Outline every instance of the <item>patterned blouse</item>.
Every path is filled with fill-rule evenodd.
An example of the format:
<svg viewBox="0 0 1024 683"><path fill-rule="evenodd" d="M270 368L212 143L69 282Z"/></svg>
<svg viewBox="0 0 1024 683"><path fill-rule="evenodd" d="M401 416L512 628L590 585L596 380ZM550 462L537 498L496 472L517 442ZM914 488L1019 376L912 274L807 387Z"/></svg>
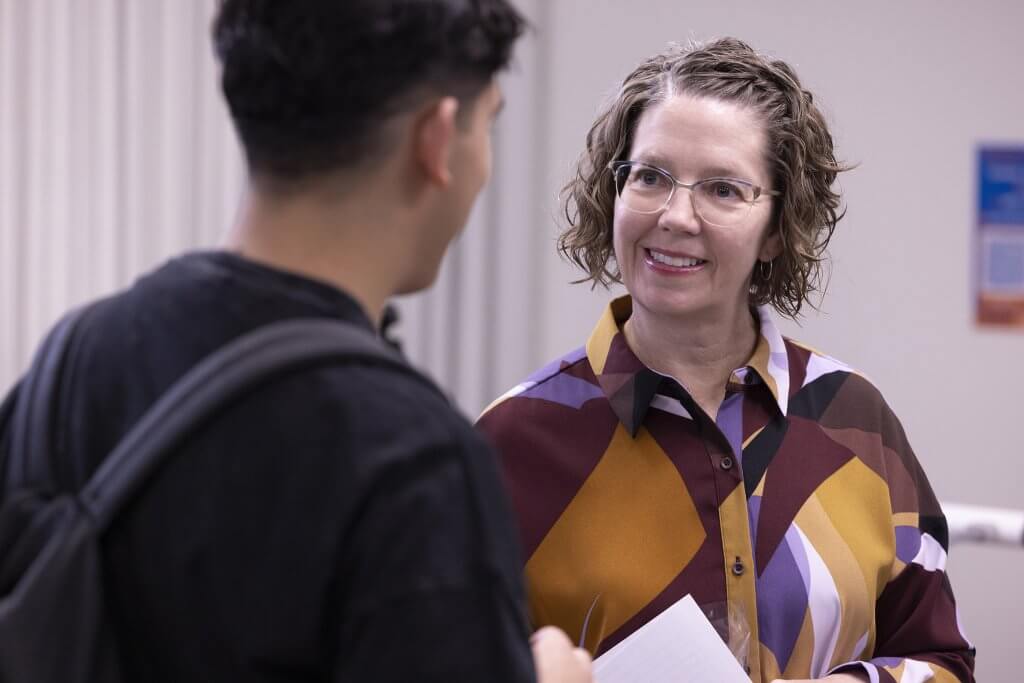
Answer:
<svg viewBox="0 0 1024 683"><path fill-rule="evenodd" d="M532 615L537 625L556 624L599 655L688 593L712 616L729 614L719 631L743 660L738 632L748 634L746 666L753 682L785 678L819 678L833 672L850 672L873 682L973 681L974 649L963 633L945 568L948 542L944 515L896 417L871 382L841 363L780 335L767 308L759 308L760 338L746 366L733 372L715 421L704 413L679 383L644 366L628 347L620 328L632 311L629 297L613 300L584 347L554 362L500 398L485 411L478 424L498 447L520 525Z"/></svg>

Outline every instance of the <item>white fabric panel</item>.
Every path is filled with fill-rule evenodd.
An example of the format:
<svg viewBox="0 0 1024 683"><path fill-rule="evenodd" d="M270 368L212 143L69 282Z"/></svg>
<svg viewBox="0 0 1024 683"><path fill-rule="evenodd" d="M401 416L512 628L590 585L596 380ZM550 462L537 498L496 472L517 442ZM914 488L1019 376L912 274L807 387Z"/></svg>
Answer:
<svg viewBox="0 0 1024 683"><path fill-rule="evenodd" d="M904 669L900 679L900 683L924 683L935 680L934 673L929 665L921 661L910 659L906 659Z"/></svg>
<svg viewBox="0 0 1024 683"><path fill-rule="evenodd" d="M926 533L922 533L921 538L921 544L917 555L913 558L912 563L920 565L927 571L945 571L947 560L947 554L939 542L930 535Z"/></svg>
<svg viewBox="0 0 1024 683"><path fill-rule="evenodd" d="M689 419L693 419L691 415L681 403L678 399L663 395L655 395L651 402L651 407Z"/></svg>
<svg viewBox="0 0 1024 683"><path fill-rule="evenodd" d="M806 374L803 386L807 386L821 377L834 372L854 372L854 370L845 364L831 357L818 353L812 353L806 369Z"/></svg>
<svg viewBox="0 0 1024 683"><path fill-rule="evenodd" d="M793 527L797 532L800 542L807 557L810 576L808 606L811 616L814 634L814 651L812 655L811 672L814 677L823 676L829 669L839 635L842 615L842 606L838 591L831 574L822 558L804 532L794 523Z"/></svg>

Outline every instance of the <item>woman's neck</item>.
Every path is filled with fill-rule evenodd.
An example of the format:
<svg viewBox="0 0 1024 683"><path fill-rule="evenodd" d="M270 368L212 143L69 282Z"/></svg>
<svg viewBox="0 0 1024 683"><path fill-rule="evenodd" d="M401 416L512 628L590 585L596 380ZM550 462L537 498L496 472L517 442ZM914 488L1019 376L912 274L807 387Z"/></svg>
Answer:
<svg viewBox="0 0 1024 683"><path fill-rule="evenodd" d="M627 343L640 360L651 369L674 378L683 385L709 417L714 419L725 394L726 385L733 370L744 365L754 352L758 336L755 318L745 306L732 315L702 318L682 318L655 314L634 303L633 312L623 329Z"/></svg>

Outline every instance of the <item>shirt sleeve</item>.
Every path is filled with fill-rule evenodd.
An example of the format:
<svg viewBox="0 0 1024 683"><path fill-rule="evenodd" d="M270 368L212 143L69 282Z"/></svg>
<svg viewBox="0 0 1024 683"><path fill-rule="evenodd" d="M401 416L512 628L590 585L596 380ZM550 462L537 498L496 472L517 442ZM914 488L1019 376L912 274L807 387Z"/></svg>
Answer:
<svg viewBox="0 0 1024 683"><path fill-rule="evenodd" d="M524 601L512 528L492 455L466 424L451 440L416 445L412 455L399 457L383 454L390 463L375 472L341 565L342 616L335 674L336 681L419 682L490 681L501 683L533 683L534 672L523 608Z"/></svg>
<svg viewBox="0 0 1024 683"><path fill-rule="evenodd" d="M896 552L890 577L875 605L876 641L872 657L868 660L848 663L833 669L832 673L860 673L872 683L922 682L949 683L954 682L973 683L975 650L963 633L951 585L945 570L948 550L947 524L936 496L909 444L898 420L882 402L882 437L884 445L889 451L887 476L893 513L892 520Z"/></svg>

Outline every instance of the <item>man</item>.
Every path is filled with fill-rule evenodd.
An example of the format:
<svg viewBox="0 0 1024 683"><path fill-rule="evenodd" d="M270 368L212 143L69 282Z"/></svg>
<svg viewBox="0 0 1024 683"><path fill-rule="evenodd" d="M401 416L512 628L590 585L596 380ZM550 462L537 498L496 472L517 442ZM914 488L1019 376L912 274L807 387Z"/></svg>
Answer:
<svg viewBox="0 0 1024 683"><path fill-rule="evenodd" d="M521 612L523 598L511 521L491 455L469 425L435 392L413 377L380 367L348 364L294 372L230 406L182 448L116 521L102 544L106 594L128 681L531 681L536 676ZM139 280L131 289L93 305L77 328L65 371L52 485L63 491L80 487L121 437L170 385L205 356L253 329L290 317L337 319L371 330L378 328L388 298L431 285L446 248L461 228L490 170L489 130L502 102L494 75L506 65L523 24L519 14L502 0L222 0L213 29L224 92L247 158L250 186L224 251L186 254ZM541 681L590 681L589 660L559 631L544 630L532 638Z"/></svg>

